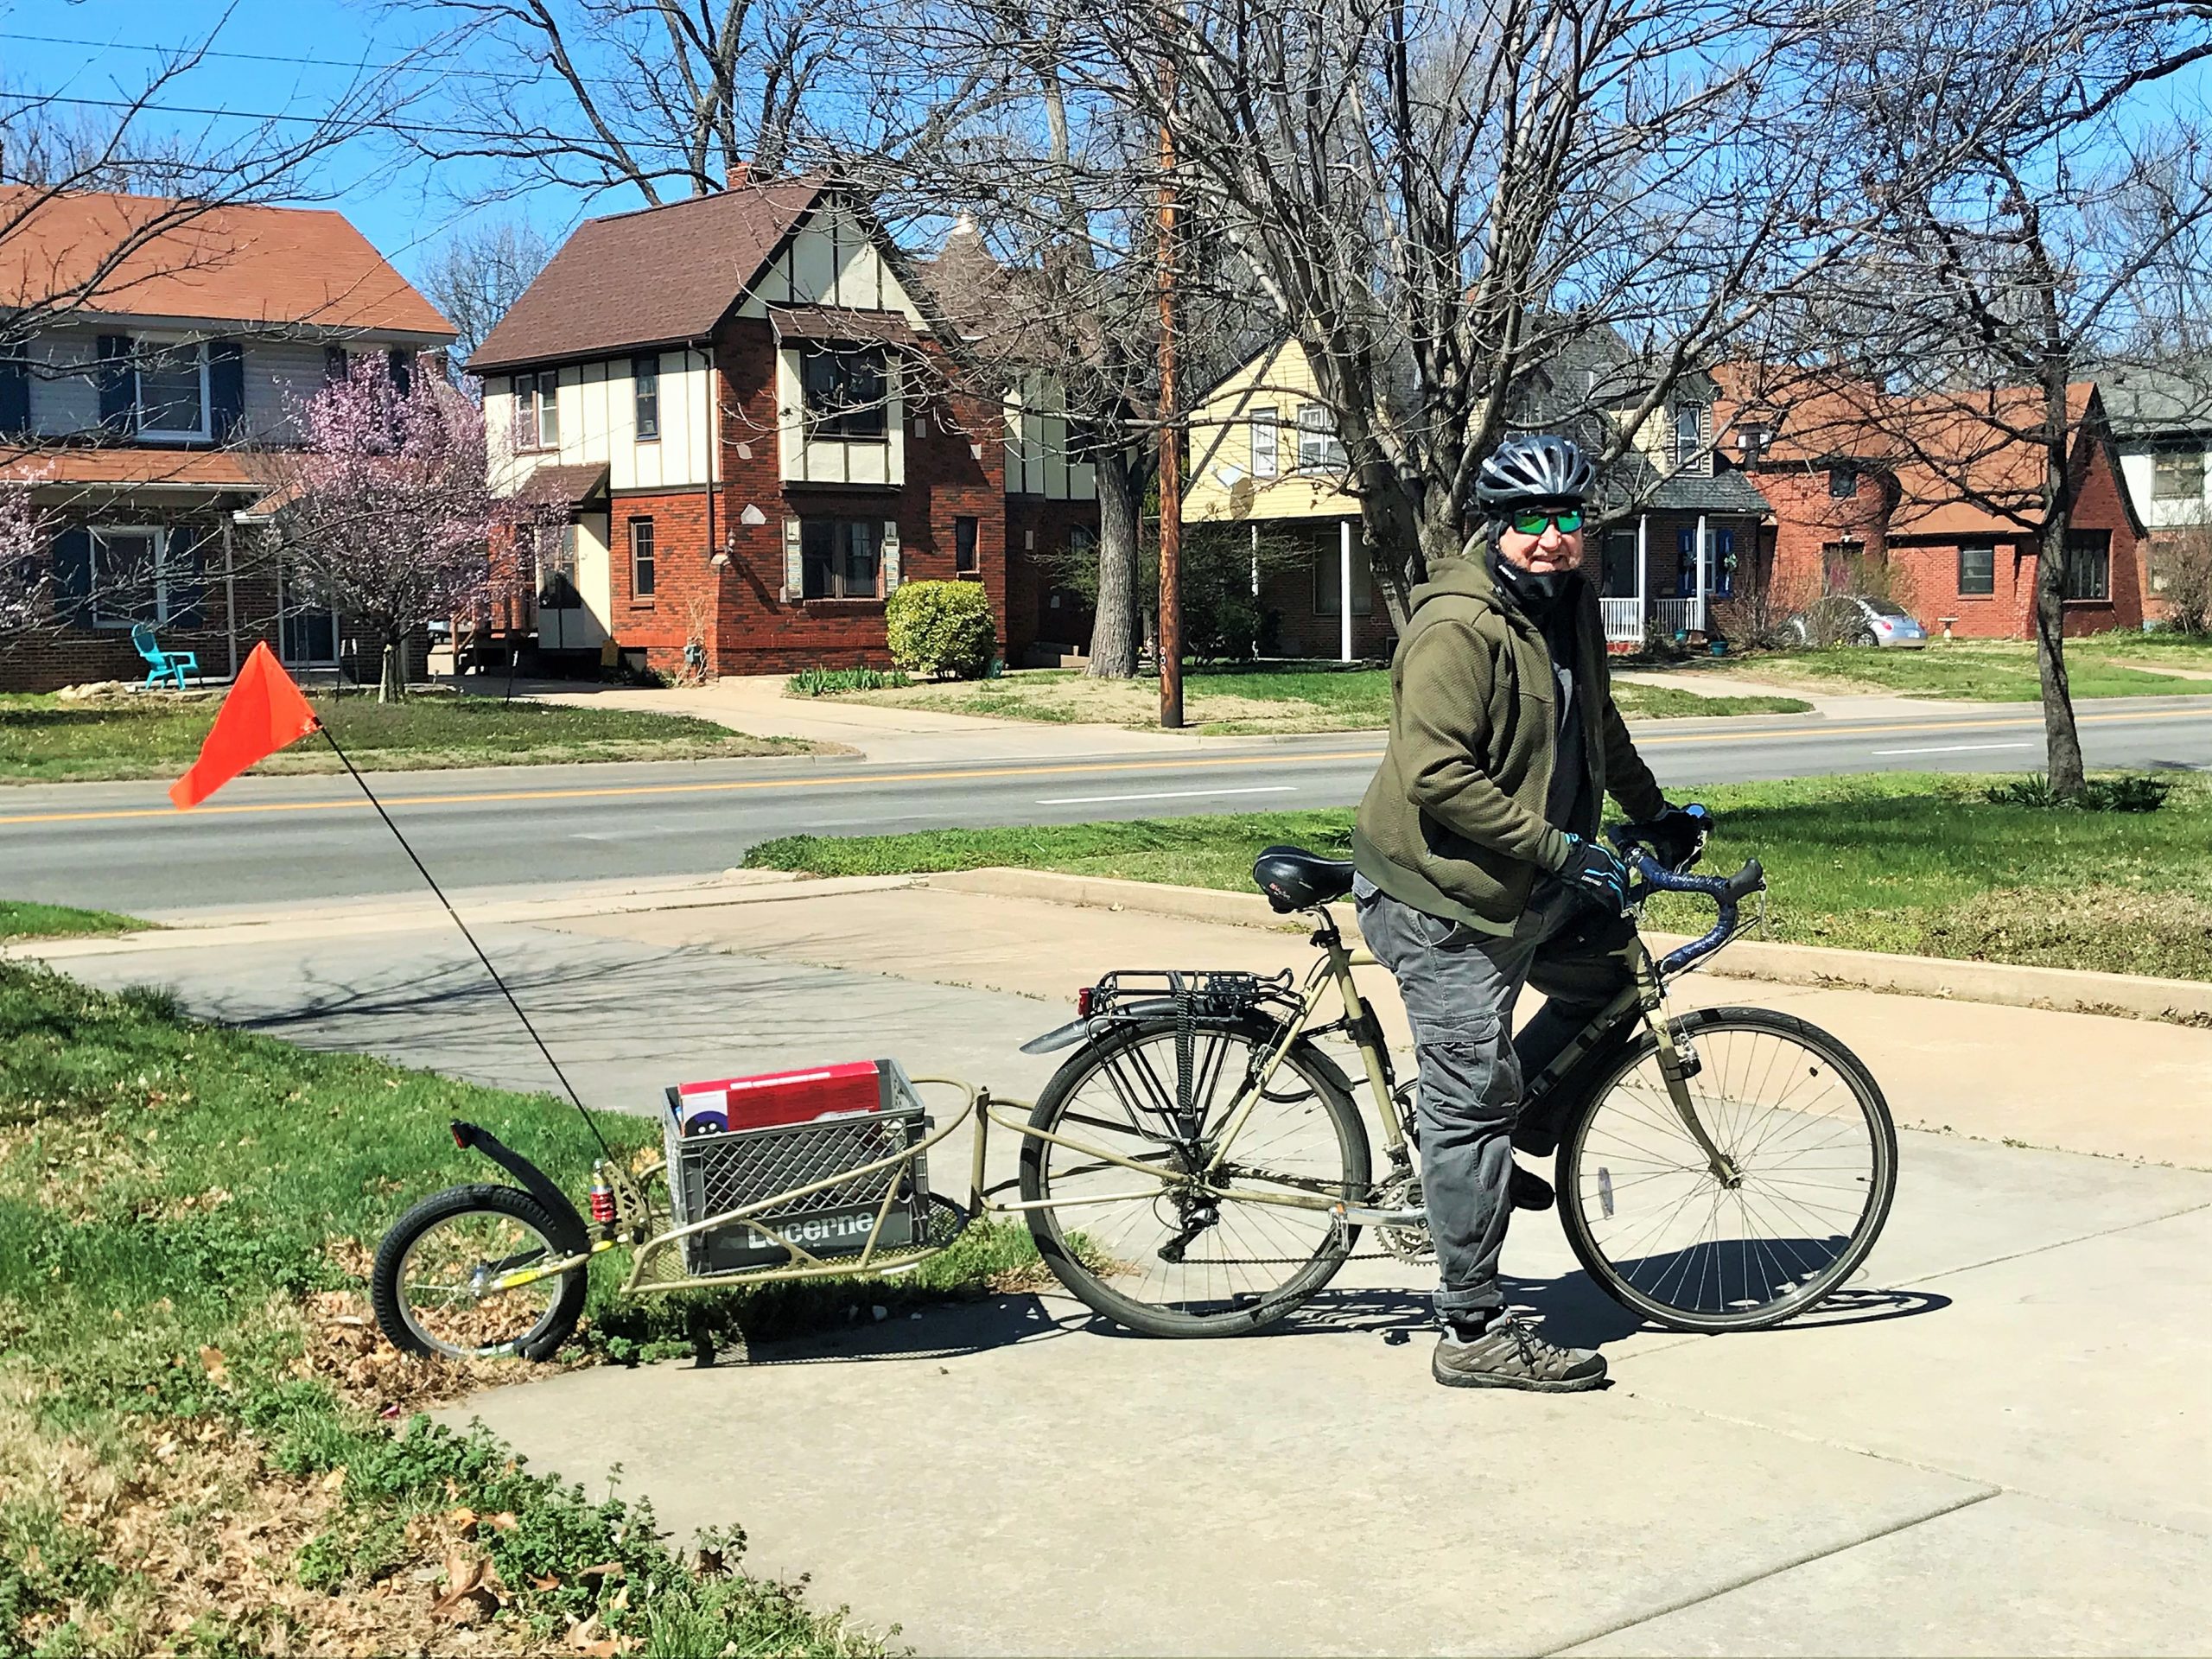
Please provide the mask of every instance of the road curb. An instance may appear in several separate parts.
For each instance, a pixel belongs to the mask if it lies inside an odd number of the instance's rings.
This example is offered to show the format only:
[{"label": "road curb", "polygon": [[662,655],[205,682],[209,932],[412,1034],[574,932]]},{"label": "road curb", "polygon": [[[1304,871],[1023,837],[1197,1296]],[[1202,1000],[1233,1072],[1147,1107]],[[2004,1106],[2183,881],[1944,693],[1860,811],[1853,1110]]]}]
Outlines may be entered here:
[{"label": "road curb", "polygon": [[[2212,1026],[2212,983],[2071,969],[1917,957],[1744,939],[1731,946],[1725,959],[1725,976],[1826,988],[1858,989],[2076,1013]],[[1007,868],[931,874],[925,884],[949,890],[1113,909],[1251,927],[1299,930],[1303,924],[1275,913],[1260,894]],[[1653,932],[1645,938],[1662,951],[1687,942],[1687,937]],[[1341,921],[1353,923],[1348,906]]]}]

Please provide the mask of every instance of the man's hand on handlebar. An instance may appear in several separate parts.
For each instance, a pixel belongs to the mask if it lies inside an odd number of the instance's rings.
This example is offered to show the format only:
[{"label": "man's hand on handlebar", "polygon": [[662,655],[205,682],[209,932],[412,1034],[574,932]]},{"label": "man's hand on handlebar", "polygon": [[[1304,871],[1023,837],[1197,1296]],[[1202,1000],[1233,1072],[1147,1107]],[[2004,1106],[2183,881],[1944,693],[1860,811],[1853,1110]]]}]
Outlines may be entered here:
[{"label": "man's hand on handlebar", "polygon": [[1566,837],[1571,849],[1567,861],[1556,872],[1557,878],[1584,901],[1616,917],[1625,913],[1629,906],[1630,874],[1623,860],[1600,843],[1569,833]]},{"label": "man's hand on handlebar", "polygon": [[1681,873],[1696,861],[1714,827],[1713,817],[1703,804],[1694,803],[1679,806],[1669,803],[1660,815],[1648,821],[1626,826],[1612,834],[1615,843],[1624,850],[1632,843],[1647,849],[1653,860],[1670,870]]}]

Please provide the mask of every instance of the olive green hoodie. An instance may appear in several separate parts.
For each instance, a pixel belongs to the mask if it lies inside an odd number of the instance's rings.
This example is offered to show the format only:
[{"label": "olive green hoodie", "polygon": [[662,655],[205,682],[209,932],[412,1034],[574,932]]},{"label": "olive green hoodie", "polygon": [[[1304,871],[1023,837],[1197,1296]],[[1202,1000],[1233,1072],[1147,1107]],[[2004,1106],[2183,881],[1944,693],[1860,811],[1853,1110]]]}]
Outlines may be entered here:
[{"label": "olive green hoodie", "polygon": [[[1357,869],[1377,887],[1415,908],[1492,935],[1512,931],[1540,872],[1558,870],[1570,855],[1567,836],[1546,821],[1545,810],[1558,747],[1558,687],[1539,627],[1498,593],[1478,542],[1464,556],[1438,560],[1412,597],[1413,611],[1392,663],[1393,717],[1385,757],[1358,810],[1352,843]],[[1574,688],[1583,726],[1592,800],[1611,792],[1634,820],[1649,819],[1664,808],[1656,781],[1636,752],[1611,698],[1599,606],[1587,580],[1577,578],[1562,601],[1576,607]]]}]

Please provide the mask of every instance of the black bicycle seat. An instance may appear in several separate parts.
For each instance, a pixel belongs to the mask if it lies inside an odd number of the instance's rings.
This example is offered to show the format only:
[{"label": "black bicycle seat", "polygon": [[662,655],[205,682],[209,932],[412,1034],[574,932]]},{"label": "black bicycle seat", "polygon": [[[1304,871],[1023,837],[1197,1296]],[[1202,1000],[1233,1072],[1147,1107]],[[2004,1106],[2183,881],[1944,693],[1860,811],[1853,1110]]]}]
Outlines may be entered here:
[{"label": "black bicycle seat", "polygon": [[1282,913],[1310,909],[1344,897],[1351,891],[1355,871],[1351,861],[1325,859],[1303,849],[1283,844],[1268,848],[1255,861],[1253,872],[1255,880],[1268,897],[1273,909]]}]

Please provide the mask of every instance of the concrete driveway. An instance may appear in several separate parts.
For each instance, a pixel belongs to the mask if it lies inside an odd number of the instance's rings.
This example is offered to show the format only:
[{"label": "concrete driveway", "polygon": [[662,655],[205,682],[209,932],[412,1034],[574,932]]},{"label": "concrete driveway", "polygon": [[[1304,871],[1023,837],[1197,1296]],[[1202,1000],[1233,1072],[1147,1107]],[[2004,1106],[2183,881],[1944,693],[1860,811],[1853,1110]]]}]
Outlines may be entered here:
[{"label": "concrete driveway", "polygon": [[[1427,1379],[1423,1274],[1389,1261],[1357,1261],[1304,1315],[1247,1341],[1164,1343],[1122,1336],[1061,1296],[1007,1296],[878,1324],[857,1292],[852,1324],[817,1340],[756,1351],[750,1363],[588,1371],[487,1392],[464,1405],[544,1469],[651,1499],[671,1529],[743,1524],[755,1570],[812,1575],[815,1595],[933,1653],[2193,1653],[2212,1649],[2212,1033],[2083,1015],[1693,980],[1699,1000],[1777,1001],[1840,1031],[1882,1078],[1906,1130],[1896,1211],[1865,1272],[1827,1310],[1781,1332],[1708,1340],[1636,1329],[1577,1272],[1551,1217],[1523,1217],[1504,1257],[1513,1291],[1567,1339],[1604,1345],[1617,1380],[1605,1394],[1560,1398],[1446,1392]],[[917,889],[870,888],[697,907],[491,924],[486,936],[592,1099],[642,1105],[690,1068],[886,1052],[1025,1091],[1047,1068],[1012,1051],[1061,1011],[1042,1001],[1099,969],[1144,960],[1230,966],[1302,957],[1294,936]],[[60,966],[101,982],[166,982],[197,1007],[319,1045],[359,1046],[495,1080],[543,1086],[501,1007],[466,973],[458,942],[424,928],[363,929],[357,918],[203,950],[166,942],[51,947]]]}]

